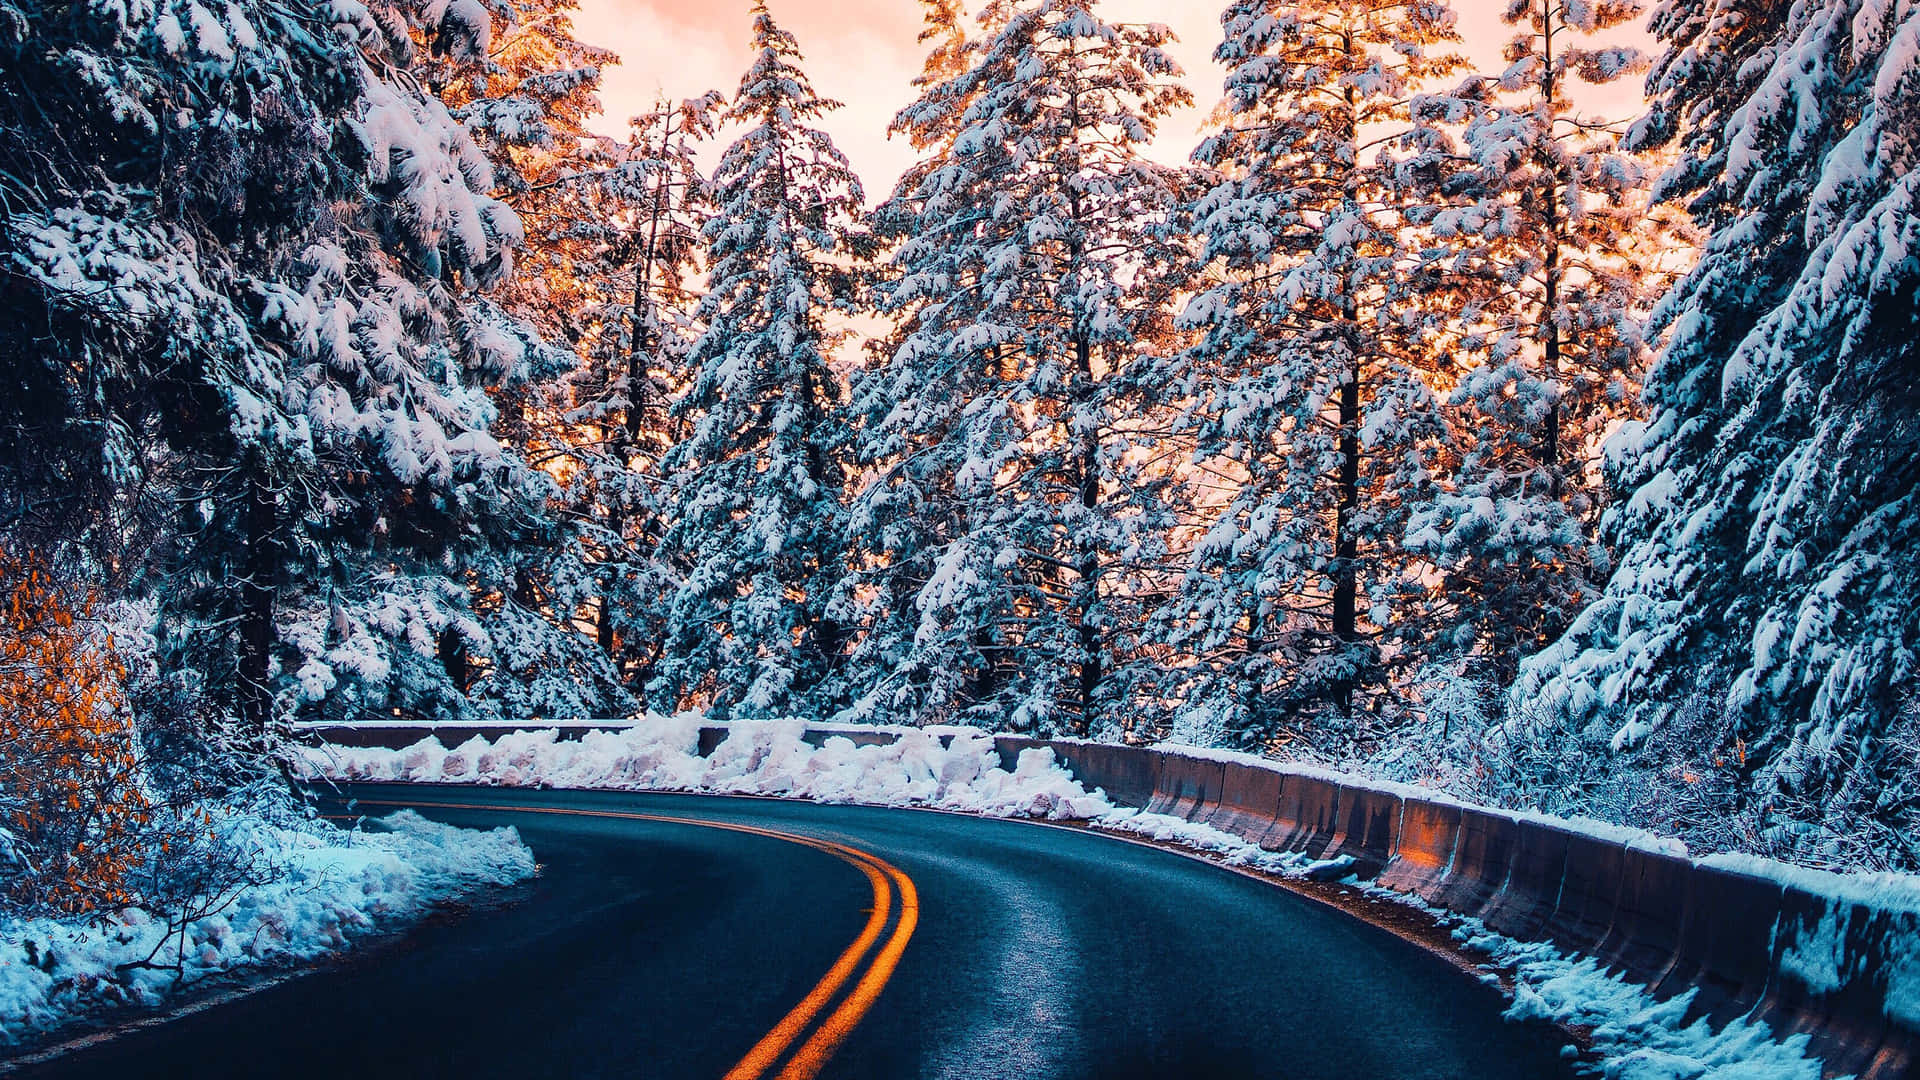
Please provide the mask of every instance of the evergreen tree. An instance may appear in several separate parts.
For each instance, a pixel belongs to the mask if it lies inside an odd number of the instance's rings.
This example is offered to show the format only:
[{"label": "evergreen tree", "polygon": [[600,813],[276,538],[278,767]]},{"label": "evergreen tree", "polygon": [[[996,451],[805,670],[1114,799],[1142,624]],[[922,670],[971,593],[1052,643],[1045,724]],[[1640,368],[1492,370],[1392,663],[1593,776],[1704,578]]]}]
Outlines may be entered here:
[{"label": "evergreen tree", "polygon": [[966,70],[932,82],[895,123],[936,153],[911,173],[889,208],[901,242],[880,288],[881,307],[904,326],[895,348],[860,379],[855,407],[865,421],[859,454],[876,472],[855,507],[853,533],[866,543],[854,595],[868,597],[870,625],[857,658],[864,693],[854,714],[921,721],[970,717],[1018,729],[1083,730],[1101,725],[1100,707],[1124,698],[1119,632],[1125,621],[1113,607],[1125,559],[1155,536],[1151,493],[1133,485],[1138,468],[1126,431],[1150,401],[1135,378],[1137,349],[1163,311],[1169,275],[1183,263],[1168,226],[1181,192],[1181,176],[1139,157],[1159,118],[1190,99],[1174,84],[1165,27],[1107,24],[1089,0],[996,0],[980,16],[990,33],[966,46]]},{"label": "evergreen tree", "polygon": [[753,62],[722,119],[748,128],[723,154],[711,183],[715,214],[706,225],[708,283],[696,315],[704,329],[688,358],[696,370],[690,391],[680,403],[688,433],[665,457],[673,489],[662,547],[681,576],[670,603],[668,642],[649,692],[664,705],[704,696],[718,715],[808,715],[845,650],[845,629],[826,610],[844,568],[845,433],[841,385],[829,361],[842,336],[829,321],[853,303],[851,258],[861,241],[862,188],[846,159],[811,121],[840,106],[817,95],[798,65],[802,58],[795,41],[758,1],[753,8]]},{"label": "evergreen tree", "polygon": [[683,433],[669,406],[688,390],[688,355],[699,337],[694,284],[703,250],[702,231],[709,214],[707,185],[694,157],[713,133],[720,95],[712,93],[677,103],[662,102],[634,120],[631,137],[612,164],[570,176],[582,213],[569,227],[583,241],[570,269],[594,288],[579,368],[569,376],[556,453],[564,453],[572,466],[571,500],[592,534],[601,584],[595,612],[596,638],[633,684],[646,684],[669,632],[664,622],[672,582],[658,555],[666,522],[661,460]]},{"label": "evergreen tree", "polygon": [[1672,337],[1645,380],[1650,419],[1629,426],[1609,448],[1615,483],[1632,495],[1608,511],[1604,526],[1622,554],[1606,590],[1560,641],[1524,665],[1513,699],[1542,725],[1610,734],[1616,750],[1637,747],[1686,712],[1714,718],[1690,750],[1733,774],[1736,808],[1751,808],[1754,828],[1779,850],[1815,860],[1853,856],[1912,867],[1917,859],[1897,834],[1916,806],[1902,742],[1912,737],[1912,710],[1898,720],[1920,638],[1918,538],[1920,449],[1913,342],[1920,297],[1920,218],[1913,150],[1920,78],[1920,12],[1905,6],[1838,0],[1754,6],[1719,0],[1669,0],[1653,20],[1668,52],[1653,74],[1654,109],[1635,134],[1643,146],[1679,145],[1678,162],[1658,185],[1663,197],[1685,201],[1709,236],[1701,261],[1655,312]]},{"label": "evergreen tree", "polygon": [[932,42],[921,73],[912,83],[918,87],[929,87],[965,73],[967,65],[966,51],[967,35],[961,24],[966,12],[960,0],[920,0],[923,11],[923,28],[917,39],[923,45]]},{"label": "evergreen tree", "polygon": [[[425,78],[493,167],[496,197],[511,205],[523,223],[524,240],[515,253],[519,271],[496,292],[501,305],[563,351],[583,338],[594,307],[592,277],[577,272],[573,264],[593,235],[579,230],[598,206],[580,204],[583,188],[571,178],[610,164],[618,150],[611,140],[591,134],[585,125],[602,110],[599,94],[602,69],[618,62],[613,53],[576,40],[571,29],[576,0],[486,0],[491,26],[487,51],[471,56],[440,50],[423,63]],[[535,383],[551,380],[557,372],[535,371],[526,374]]]},{"label": "evergreen tree", "polygon": [[666,405],[685,388],[682,371],[692,339],[690,276],[696,269],[705,184],[693,157],[712,129],[718,94],[656,107],[635,119],[626,144],[588,133],[585,122],[599,110],[600,68],[616,58],[572,37],[573,0],[497,0],[492,6],[494,44],[483,57],[438,57],[430,81],[496,167],[497,195],[515,207],[527,231],[518,274],[499,292],[501,305],[561,347],[539,350],[541,363],[494,391],[503,415],[496,431],[565,482],[563,528],[550,551],[528,550],[514,573],[517,591],[549,594],[547,608],[570,623],[591,619],[597,643],[629,685],[645,685],[668,629],[662,623],[670,581],[656,558],[662,530],[658,461],[675,439]]},{"label": "evergreen tree", "polygon": [[235,725],[238,742],[258,750],[284,717],[412,710],[439,717],[491,712],[474,694],[490,679],[494,699],[566,710],[611,686],[573,635],[548,618],[483,630],[475,607],[509,591],[475,594],[522,545],[549,542],[545,482],[487,432],[496,414],[485,388],[523,367],[538,338],[473,292],[504,277],[521,234],[517,217],[489,194],[489,162],[442,104],[413,81],[416,37],[447,56],[483,55],[492,27],[475,4],[353,6],[315,13],[262,0],[212,8],[187,0],[67,18],[11,7],[0,106],[5,111],[4,332],[11,369],[36,395],[7,401],[26,428],[51,426],[77,454],[61,467],[104,474],[110,498],[96,552],[117,540],[124,582],[157,595],[169,673]]},{"label": "evergreen tree", "polygon": [[[1186,738],[1253,743],[1304,736],[1320,753],[1347,755],[1379,738],[1363,716],[1390,703],[1376,697],[1425,630],[1429,597],[1402,539],[1409,512],[1423,497],[1447,423],[1429,385],[1443,314],[1420,295],[1420,246],[1408,227],[1408,178],[1434,168],[1438,133],[1410,127],[1409,97],[1422,81],[1450,72],[1458,59],[1434,49],[1455,40],[1446,5],[1378,0],[1241,0],[1225,10],[1218,60],[1228,67],[1223,130],[1202,144],[1194,158],[1217,172],[1212,187],[1191,209],[1217,282],[1194,297],[1181,318],[1202,337],[1172,368],[1182,394],[1193,400],[1185,419],[1199,467],[1228,479],[1227,502],[1192,549],[1190,567],[1172,601],[1156,614],[1156,629],[1173,655],[1191,661],[1173,666],[1167,693],[1182,705],[1174,726]],[[1403,157],[1382,153],[1397,131]]]},{"label": "evergreen tree", "polygon": [[1639,321],[1660,281],[1657,268],[1641,264],[1638,231],[1661,223],[1645,211],[1643,172],[1606,122],[1576,110],[1577,85],[1605,85],[1645,68],[1637,50],[1595,44],[1594,38],[1639,16],[1639,5],[1628,0],[1584,4],[1515,0],[1502,15],[1518,31],[1504,51],[1509,64],[1497,77],[1474,76],[1458,92],[1420,103],[1433,121],[1461,127],[1461,159],[1439,179],[1444,208],[1429,220],[1466,327],[1458,355],[1468,369],[1454,392],[1464,456],[1443,492],[1410,521],[1411,546],[1442,566],[1451,613],[1446,651],[1466,655],[1483,680],[1504,688],[1521,659],[1558,635],[1604,580],[1608,559],[1594,532],[1605,495],[1596,466],[1600,440],[1632,412],[1646,353]]},{"label": "evergreen tree", "polygon": [[[604,494],[639,487],[568,420],[570,388],[605,348],[606,320],[619,320],[625,303],[623,266],[609,262],[623,246],[622,223],[644,199],[649,170],[630,161],[624,147],[587,131],[586,123],[600,111],[601,69],[618,61],[611,52],[577,41],[572,30],[573,0],[488,0],[492,36],[486,52],[470,56],[439,49],[425,64],[425,77],[493,166],[495,194],[521,218],[524,240],[516,252],[516,272],[489,297],[513,318],[540,331],[541,345],[526,350],[526,363],[491,388],[500,415],[491,430],[532,462],[567,465],[549,470],[570,482],[544,496],[557,507],[541,544],[523,544],[503,581],[475,580],[477,606],[483,614],[540,612],[570,631],[590,615],[609,658],[613,658],[610,611],[653,610],[658,593],[632,594],[633,585],[655,582],[656,575],[634,575],[618,520],[626,508],[617,498],[604,515],[592,512]],[[511,606],[489,598],[509,595],[520,599]]]}]

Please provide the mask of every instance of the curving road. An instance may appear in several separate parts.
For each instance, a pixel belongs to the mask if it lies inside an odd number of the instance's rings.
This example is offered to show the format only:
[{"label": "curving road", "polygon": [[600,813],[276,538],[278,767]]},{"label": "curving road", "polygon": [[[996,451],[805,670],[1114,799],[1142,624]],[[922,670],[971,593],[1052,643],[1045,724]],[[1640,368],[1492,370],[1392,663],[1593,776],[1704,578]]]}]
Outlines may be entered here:
[{"label": "curving road", "polygon": [[353,791],[373,814],[401,802],[458,825],[516,825],[544,867],[511,903],[465,912],[346,963],[20,1071],[27,1077],[490,1077],[753,1078],[967,1078],[1219,1078],[1487,1080],[1571,1077],[1554,1028],[1503,1022],[1501,996],[1438,958],[1383,931],[1281,889],[1180,855],[1087,832],[924,812],[695,796],[364,786]]}]

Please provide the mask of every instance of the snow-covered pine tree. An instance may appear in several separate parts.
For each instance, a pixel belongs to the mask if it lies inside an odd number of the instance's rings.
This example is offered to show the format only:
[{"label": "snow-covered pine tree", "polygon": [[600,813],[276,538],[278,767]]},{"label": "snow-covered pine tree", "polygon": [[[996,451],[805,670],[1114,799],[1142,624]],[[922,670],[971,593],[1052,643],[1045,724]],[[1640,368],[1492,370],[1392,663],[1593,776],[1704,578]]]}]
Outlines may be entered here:
[{"label": "snow-covered pine tree", "polygon": [[923,11],[923,28],[917,39],[923,45],[933,41],[921,72],[912,85],[925,88],[963,74],[967,66],[966,48],[967,34],[962,24],[966,14],[962,0],[919,0]]},{"label": "snow-covered pine tree", "polygon": [[595,606],[596,638],[634,686],[645,686],[669,633],[665,622],[671,579],[658,558],[665,525],[661,460],[683,433],[670,407],[688,389],[688,352],[699,338],[694,285],[704,247],[701,233],[709,213],[706,182],[695,157],[715,132],[715,113],[724,101],[717,92],[674,103],[663,101],[632,121],[631,136],[612,164],[576,174],[569,180],[585,213],[569,222],[570,233],[583,240],[571,272],[592,282],[596,298],[582,343],[583,363],[567,380],[567,409],[557,451],[570,461],[570,499],[590,528],[602,585]]},{"label": "snow-covered pine tree", "polygon": [[[481,613],[538,611],[571,629],[591,613],[604,651],[614,657],[611,611],[656,611],[658,575],[634,572],[643,563],[623,541],[627,495],[644,483],[629,473],[628,457],[596,437],[599,432],[563,422],[575,410],[570,390],[623,333],[630,270],[619,261],[634,245],[626,232],[650,194],[654,171],[613,140],[589,132],[585,124],[600,111],[601,69],[618,61],[612,53],[573,37],[574,0],[484,0],[492,21],[489,48],[482,54],[432,49],[421,73],[492,164],[495,196],[512,207],[524,226],[514,274],[489,297],[512,317],[538,330],[543,342],[525,351],[526,362],[491,388],[499,414],[492,431],[516,451],[569,481],[549,497],[569,510],[552,516],[544,544],[522,544],[503,581],[475,580]],[[496,599],[509,594],[520,600],[512,606]]]},{"label": "snow-covered pine tree", "polygon": [[1643,169],[1619,148],[1616,126],[1577,109],[1578,87],[1608,84],[1645,68],[1638,50],[1604,44],[1603,36],[1640,16],[1637,0],[1570,4],[1552,0],[1511,0],[1502,16],[1517,32],[1505,48],[1507,67],[1495,76],[1474,75],[1457,91],[1418,103],[1427,120],[1460,127],[1461,158],[1437,177],[1442,208],[1428,222],[1465,330],[1455,363],[1464,370],[1453,396],[1463,456],[1443,490],[1409,522],[1410,545],[1442,567],[1450,612],[1442,652],[1461,658],[1477,680],[1504,689],[1523,657],[1552,641],[1598,590],[1610,567],[1594,532],[1606,493],[1597,468],[1600,441],[1633,412],[1646,352],[1640,323],[1662,279],[1640,256],[1657,253],[1636,234],[1662,222],[1646,212]]},{"label": "snow-covered pine tree", "polygon": [[881,308],[903,323],[897,347],[863,374],[855,410],[865,419],[859,456],[875,473],[856,504],[853,533],[863,541],[861,573],[852,592],[871,598],[869,628],[856,659],[863,693],[853,714],[911,721],[967,718],[1041,732],[1099,727],[1102,706],[1124,696],[1116,642],[1126,621],[1111,606],[1124,560],[1154,537],[1156,510],[1126,436],[1152,397],[1134,381],[1138,345],[1162,316],[1169,275],[1186,261],[1167,227],[1181,195],[1181,176],[1139,156],[1158,119],[1190,98],[1175,83],[1165,27],[1109,24],[1090,0],[995,0],[981,14],[984,35],[965,46],[966,70],[931,82],[895,123],[935,151],[893,198],[888,221],[902,238],[880,288]]},{"label": "snow-covered pine tree", "polygon": [[1920,426],[1915,334],[1920,302],[1920,176],[1914,170],[1920,109],[1920,7],[1852,0],[1756,5],[1723,0],[1666,0],[1652,22],[1667,51],[1651,78],[1655,108],[1635,133],[1641,146],[1679,145],[1678,163],[1657,186],[1662,197],[1685,201],[1709,237],[1699,264],[1655,311],[1672,336],[1645,380],[1650,419],[1629,426],[1608,448],[1616,484],[1631,495],[1608,511],[1604,526],[1620,550],[1618,571],[1562,639],[1524,665],[1512,701],[1544,724],[1603,733],[1626,753],[1686,713],[1706,714],[1688,768],[1717,765],[1735,777],[1735,805],[1755,811],[1750,824],[1776,850],[1808,860],[1920,865],[1910,843],[1917,796],[1907,773],[1915,714],[1909,703],[1920,642]]},{"label": "snow-covered pine tree", "polygon": [[[871,224],[881,239],[897,242],[911,236],[913,208],[911,198],[927,174],[944,160],[954,139],[963,127],[967,101],[951,97],[969,65],[968,33],[962,24],[966,14],[961,0],[920,0],[924,25],[917,39],[923,46],[931,42],[920,73],[911,82],[921,93],[920,99],[899,112],[890,122],[887,137],[904,136],[921,155],[897,180],[892,195],[876,209]],[[872,342],[873,348],[887,348],[888,341]],[[967,92],[967,99],[978,93],[977,87]]]},{"label": "snow-covered pine tree", "polygon": [[[574,271],[571,264],[591,235],[576,230],[597,207],[580,205],[580,187],[566,178],[612,163],[614,141],[590,133],[585,125],[602,110],[599,94],[602,69],[618,62],[610,51],[583,43],[572,35],[576,0],[482,0],[490,16],[489,44],[484,54],[431,49],[421,74],[492,165],[496,195],[522,219],[525,240],[515,254],[520,270],[497,291],[501,305],[563,351],[588,333],[584,323],[595,309],[592,278]],[[552,373],[529,373],[537,381],[546,381]]]},{"label": "snow-covered pine tree", "polygon": [[1188,302],[1181,321],[1202,336],[1171,365],[1180,394],[1191,400],[1183,425],[1194,442],[1195,467],[1226,479],[1225,503],[1194,545],[1180,589],[1154,617],[1156,636],[1173,655],[1192,659],[1170,669],[1166,696],[1179,704],[1173,728],[1183,738],[1255,745],[1284,737],[1337,757],[1365,749],[1380,733],[1367,716],[1388,705],[1391,666],[1408,662],[1425,627],[1430,597],[1403,539],[1406,517],[1427,491],[1434,448],[1446,431],[1441,405],[1427,385],[1443,314],[1417,294],[1418,241],[1408,230],[1402,171],[1415,165],[1380,154],[1390,140],[1419,151],[1430,132],[1409,131],[1412,92],[1460,63],[1445,47],[1456,39],[1447,5],[1386,0],[1238,0],[1221,15],[1226,36],[1214,55],[1228,68],[1222,128],[1195,151],[1196,161],[1215,170],[1214,183],[1190,210],[1215,282]]},{"label": "snow-covered pine tree", "polygon": [[112,506],[96,548],[132,588],[157,594],[168,671],[212,711],[235,719],[240,741],[258,749],[278,720],[299,712],[346,716],[399,708],[447,716],[489,707],[472,696],[480,679],[517,680],[515,693],[566,710],[611,687],[591,648],[547,618],[489,637],[474,616],[473,582],[519,543],[544,543],[547,484],[487,433],[495,413],[484,387],[522,365],[535,336],[472,291],[503,276],[520,235],[518,218],[488,194],[492,170],[458,123],[409,74],[418,35],[449,55],[483,54],[490,22],[474,3],[345,5],[322,12],[261,0],[219,5],[173,2],[56,13],[6,4],[0,103],[5,112],[4,331],[9,364],[41,392],[20,411],[106,478]]},{"label": "snow-covered pine tree", "polygon": [[703,698],[719,716],[810,715],[830,688],[827,677],[844,656],[846,631],[826,610],[843,573],[846,488],[844,390],[830,361],[844,334],[833,325],[854,303],[864,192],[847,160],[813,121],[840,105],[817,95],[803,72],[797,44],[758,0],[752,10],[754,60],[721,119],[747,128],[724,152],[710,184],[714,216],[706,223],[708,286],[696,314],[704,329],[688,357],[695,370],[690,391],[679,403],[688,431],[663,462],[672,490],[662,549],[680,576],[667,613],[669,636],[648,693],[665,707]]}]

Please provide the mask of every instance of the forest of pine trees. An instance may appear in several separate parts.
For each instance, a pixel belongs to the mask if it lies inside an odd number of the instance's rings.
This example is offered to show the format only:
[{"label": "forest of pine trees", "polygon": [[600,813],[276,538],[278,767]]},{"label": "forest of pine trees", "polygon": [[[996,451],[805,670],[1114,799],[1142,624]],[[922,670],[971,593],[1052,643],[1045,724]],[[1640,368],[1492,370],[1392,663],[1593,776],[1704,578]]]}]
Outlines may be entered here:
[{"label": "forest of pine trees", "polygon": [[[1920,867],[1920,357],[1920,8],[1869,0],[1503,0],[1504,61],[1477,70],[1446,0],[1229,0],[1214,55],[1224,86],[1174,64],[1165,27],[1112,22],[1096,0],[924,0],[926,61],[891,129],[916,158],[891,190],[869,192],[822,126],[833,112],[767,0],[742,14],[752,62],[727,93],[682,86],[614,138],[593,131],[607,52],[573,37],[574,0],[0,0],[0,537],[90,597],[90,618],[141,650],[102,706],[138,717],[140,732],[267,764],[298,720],[610,718],[694,708],[740,720],[790,716],[1215,745],[1359,769],[1496,803],[1601,817],[1821,865]],[[1147,156],[1163,121],[1192,106],[1212,113],[1186,166]],[[1645,80],[1647,114],[1625,120],[1583,112],[1581,88]],[[1645,14],[1660,48],[1646,57],[1621,41]]]}]

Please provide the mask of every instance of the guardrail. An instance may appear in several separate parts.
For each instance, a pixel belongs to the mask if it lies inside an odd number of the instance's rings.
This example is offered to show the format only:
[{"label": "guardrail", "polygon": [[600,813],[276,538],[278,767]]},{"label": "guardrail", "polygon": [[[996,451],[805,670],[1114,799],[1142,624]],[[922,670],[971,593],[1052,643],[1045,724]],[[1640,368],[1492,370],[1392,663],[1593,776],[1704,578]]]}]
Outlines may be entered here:
[{"label": "guardrail", "polygon": [[[1326,859],[1349,857],[1356,875],[1459,915],[1475,917],[1500,934],[1596,957],[1610,970],[1650,987],[1661,1000],[1697,989],[1690,1011],[1719,1024],[1743,1015],[1766,1021],[1780,1037],[1803,1032],[1830,1074],[1881,1080],[1920,1075],[1920,901],[1867,888],[1822,888],[1823,881],[1776,866],[1778,873],[1754,873],[1670,854],[1631,837],[1602,835],[1555,821],[1462,804],[1423,792],[1230,755],[1002,735],[994,743],[1007,768],[1027,748],[1048,747],[1087,788],[1102,788],[1112,801],[1213,826],[1266,848]],[[334,744],[399,748],[434,733],[447,745],[518,730],[558,728],[565,739],[618,724],[492,725],[362,724],[307,728],[311,736]],[[816,745],[838,735],[862,744],[890,743],[897,733],[886,728],[809,727],[805,738]],[[725,725],[703,726],[698,751],[708,755],[729,732]]]}]

